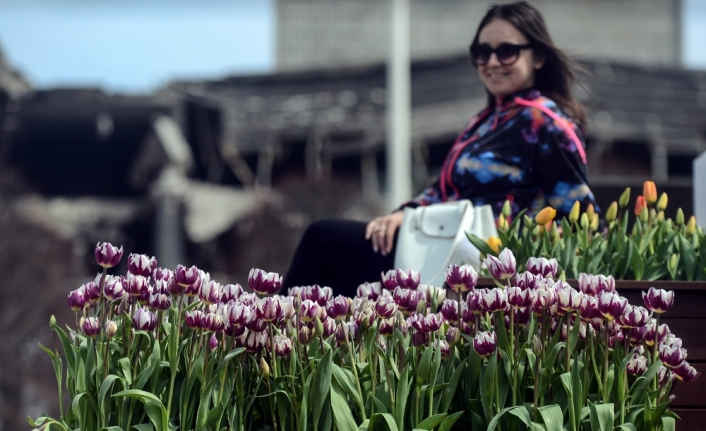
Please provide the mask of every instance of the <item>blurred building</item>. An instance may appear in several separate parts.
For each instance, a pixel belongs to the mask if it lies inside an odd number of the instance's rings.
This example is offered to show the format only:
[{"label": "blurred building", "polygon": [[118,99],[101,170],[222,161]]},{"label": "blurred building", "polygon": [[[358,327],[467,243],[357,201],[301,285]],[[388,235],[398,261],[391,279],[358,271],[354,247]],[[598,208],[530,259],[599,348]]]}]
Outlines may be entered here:
[{"label": "blurred building", "polygon": [[[681,0],[530,0],[542,14],[557,45],[567,53],[586,59],[615,61],[630,64],[679,67],[681,59]],[[277,0],[277,67],[280,71],[349,66],[384,62],[388,51],[390,11],[390,2],[375,0]],[[466,53],[477,26],[490,4],[499,2],[487,0],[411,0],[411,53],[414,60],[429,59]]]}]

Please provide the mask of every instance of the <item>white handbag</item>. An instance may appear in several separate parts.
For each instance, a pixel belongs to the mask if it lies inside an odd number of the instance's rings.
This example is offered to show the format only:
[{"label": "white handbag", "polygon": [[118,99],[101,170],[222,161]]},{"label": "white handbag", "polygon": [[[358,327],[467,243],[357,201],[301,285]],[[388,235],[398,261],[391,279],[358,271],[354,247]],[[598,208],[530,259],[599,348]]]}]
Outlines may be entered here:
[{"label": "white handbag", "polygon": [[471,264],[476,270],[480,269],[480,251],[467,239],[466,232],[472,233],[485,240],[492,236],[498,236],[491,205],[474,206],[468,199],[411,208],[405,208],[403,221],[398,234],[394,265],[396,269],[413,269],[420,272],[421,283],[442,287],[446,279],[445,270],[452,264]]}]

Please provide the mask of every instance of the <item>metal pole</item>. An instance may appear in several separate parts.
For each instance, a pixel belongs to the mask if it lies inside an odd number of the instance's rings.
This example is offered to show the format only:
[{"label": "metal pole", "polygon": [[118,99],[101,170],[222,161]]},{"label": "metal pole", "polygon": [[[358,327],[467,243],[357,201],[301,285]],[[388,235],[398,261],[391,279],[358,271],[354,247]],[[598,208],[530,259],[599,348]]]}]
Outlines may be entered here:
[{"label": "metal pole", "polygon": [[391,0],[391,34],[387,68],[387,208],[392,210],[412,197],[411,163],[411,90],[410,43],[410,5],[409,0]]}]

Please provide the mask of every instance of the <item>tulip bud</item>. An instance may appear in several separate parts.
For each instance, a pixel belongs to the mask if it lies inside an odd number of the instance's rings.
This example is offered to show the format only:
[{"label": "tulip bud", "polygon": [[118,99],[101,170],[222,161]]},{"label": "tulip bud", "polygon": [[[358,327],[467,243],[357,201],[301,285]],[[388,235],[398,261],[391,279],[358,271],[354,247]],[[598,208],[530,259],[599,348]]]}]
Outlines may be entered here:
[{"label": "tulip bud", "polygon": [[213,333],[209,341],[209,347],[210,351],[214,351],[218,346],[218,340],[215,333]]},{"label": "tulip bud", "polygon": [[260,357],[260,371],[263,378],[268,379],[270,376],[270,368],[264,357]]},{"label": "tulip bud", "polygon": [[315,322],[315,332],[318,337],[322,336],[324,331],[324,327],[323,323],[319,317],[316,317]]},{"label": "tulip bud", "polygon": [[451,326],[453,327],[449,327],[445,338],[448,343],[452,346],[456,344],[460,339],[461,331],[456,327]]},{"label": "tulip bud", "polygon": [[540,356],[543,350],[543,346],[541,341],[537,335],[533,335],[533,353],[538,356]]},{"label": "tulip bud", "polygon": [[620,197],[618,202],[620,207],[621,208],[625,208],[628,204],[630,200],[630,194],[631,190],[628,186],[623,192]]},{"label": "tulip bud", "polygon": [[549,233],[551,238],[553,242],[558,242],[561,238],[556,221],[555,219],[552,223]]},{"label": "tulip bud", "polygon": [[549,205],[538,212],[535,217],[535,222],[539,225],[543,226],[550,222],[555,218],[556,214],[556,210]]},{"label": "tulip bud", "polygon": [[657,212],[655,220],[658,222],[663,222],[665,219],[665,215],[663,210],[661,210]]},{"label": "tulip bud", "polygon": [[106,323],[104,331],[106,338],[110,340],[114,337],[117,332],[117,325],[115,321],[110,320]]},{"label": "tulip bud", "polygon": [[580,203],[577,199],[577,201],[575,201],[569,214],[569,220],[570,222],[575,223],[578,221],[580,213]]},{"label": "tulip bud", "polygon": [[502,213],[498,217],[497,224],[497,228],[502,231],[506,231],[509,229],[509,225],[506,218]]},{"label": "tulip bud", "polygon": [[590,225],[590,229],[593,231],[597,231],[599,226],[599,217],[597,213],[593,213],[593,214]]},{"label": "tulip bud", "polygon": [[506,218],[510,217],[512,213],[511,203],[509,200],[505,200],[501,210],[501,214]]},{"label": "tulip bud", "polygon": [[674,272],[676,270],[679,259],[679,256],[675,253],[673,253],[670,258],[669,260],[668,267],[670,271],[670,272]]},{"label": "tulip bud", "polygon": [[696,221],[695,216],[692,215],[689,219],[686,226],[686,234],[688,235],[692,235],[695,233],[696,229]]},{"label": "tulip bud", "polygon": [[426,314],[427,312],[427,305],[425,300],[423,299],[422,299],[417,303],[416,312],[417,313],[422,314]]},{"label": "tulip bud", "polygon": [[609,207],[606,213],[605,220],[609,223],[613,221],[617,218],[618,207],[618,203],[614,200]]},{"label": "tulip bud", "polygon": [[530,227],[534,225],[534,220],[526,214],[524,214],[523,219],[523,225],[526,227]]},{"label": "tulip bud", "polygon": [[638,196],[636,200],[635,205],[634,211],[635,215],[640,216],[644,208],[645,210],[647,206],[647,204],[646,199],[642,196]]},{"label": "tulip bud", "polygon": [[491,236],[486,241],[488,245],[496,254],[500,252],[500,248],[502,245],[502,241],[497,237]]},{"label": "tulip bud", "polygon": [[684,224],[685,217],[683,212],[682,208],[678,208],[675,218],[675,224],[678,226],[680,226]]},{"label": "tulip bud", "polygon": [[657,202],[656,206],[657,210],[661,211],[665,210],[668,204],[668,197],[665,191],[660,196]]},{"label": "tulip bud", "polygon": [[648,207],[642,207],[641,211],[639,214],[639,218],[642,223],[647,223],[649,219],[649,212],[647,208]]},{"label": "tulip bud", "polygon": [[535,237],[539,236],[541,232],[541,227],[543,226],[537,225],[532,229],[532,235]]},{"label": "tulip bud", "polygon": [[580,219],[580,225],[582,229],[586,229],[589,227],[590,223],[590,222],[586,213],[582,213]]},{"label": "tulip bud", "polygon": [[643,185],[643,195],[648,205],[656,204],[657,200],[657,192],[655,183],[652,181],[645,181]]}]

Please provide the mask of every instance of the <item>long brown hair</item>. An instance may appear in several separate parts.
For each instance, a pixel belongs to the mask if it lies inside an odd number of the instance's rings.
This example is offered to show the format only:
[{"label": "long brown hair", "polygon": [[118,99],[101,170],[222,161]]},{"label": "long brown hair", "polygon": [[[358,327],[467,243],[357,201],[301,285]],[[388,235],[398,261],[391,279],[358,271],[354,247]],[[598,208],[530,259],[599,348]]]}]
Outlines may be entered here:
[{"label": "long brown hair", "polygon": [[[534,87],[544,95],[555,101],[556,104],[576,121],[581,129],[586,132],[587,120],[585,110],[572,93],[572,84],[577,81],[576,72],[582,73],[586,71],[577,63],[566,55],[554,45],[543,18],[539,11],[525,1],[499,5],[492,5],[481,21],[472,43],[477,44],[480,31],[493,20],[500,19],[508,22],[524,35],[533,46],[534,54],[545,61],[544,66],[535,72],[535,78]],[[494,97],[488,92],[488,105],[493,105]]]}]

